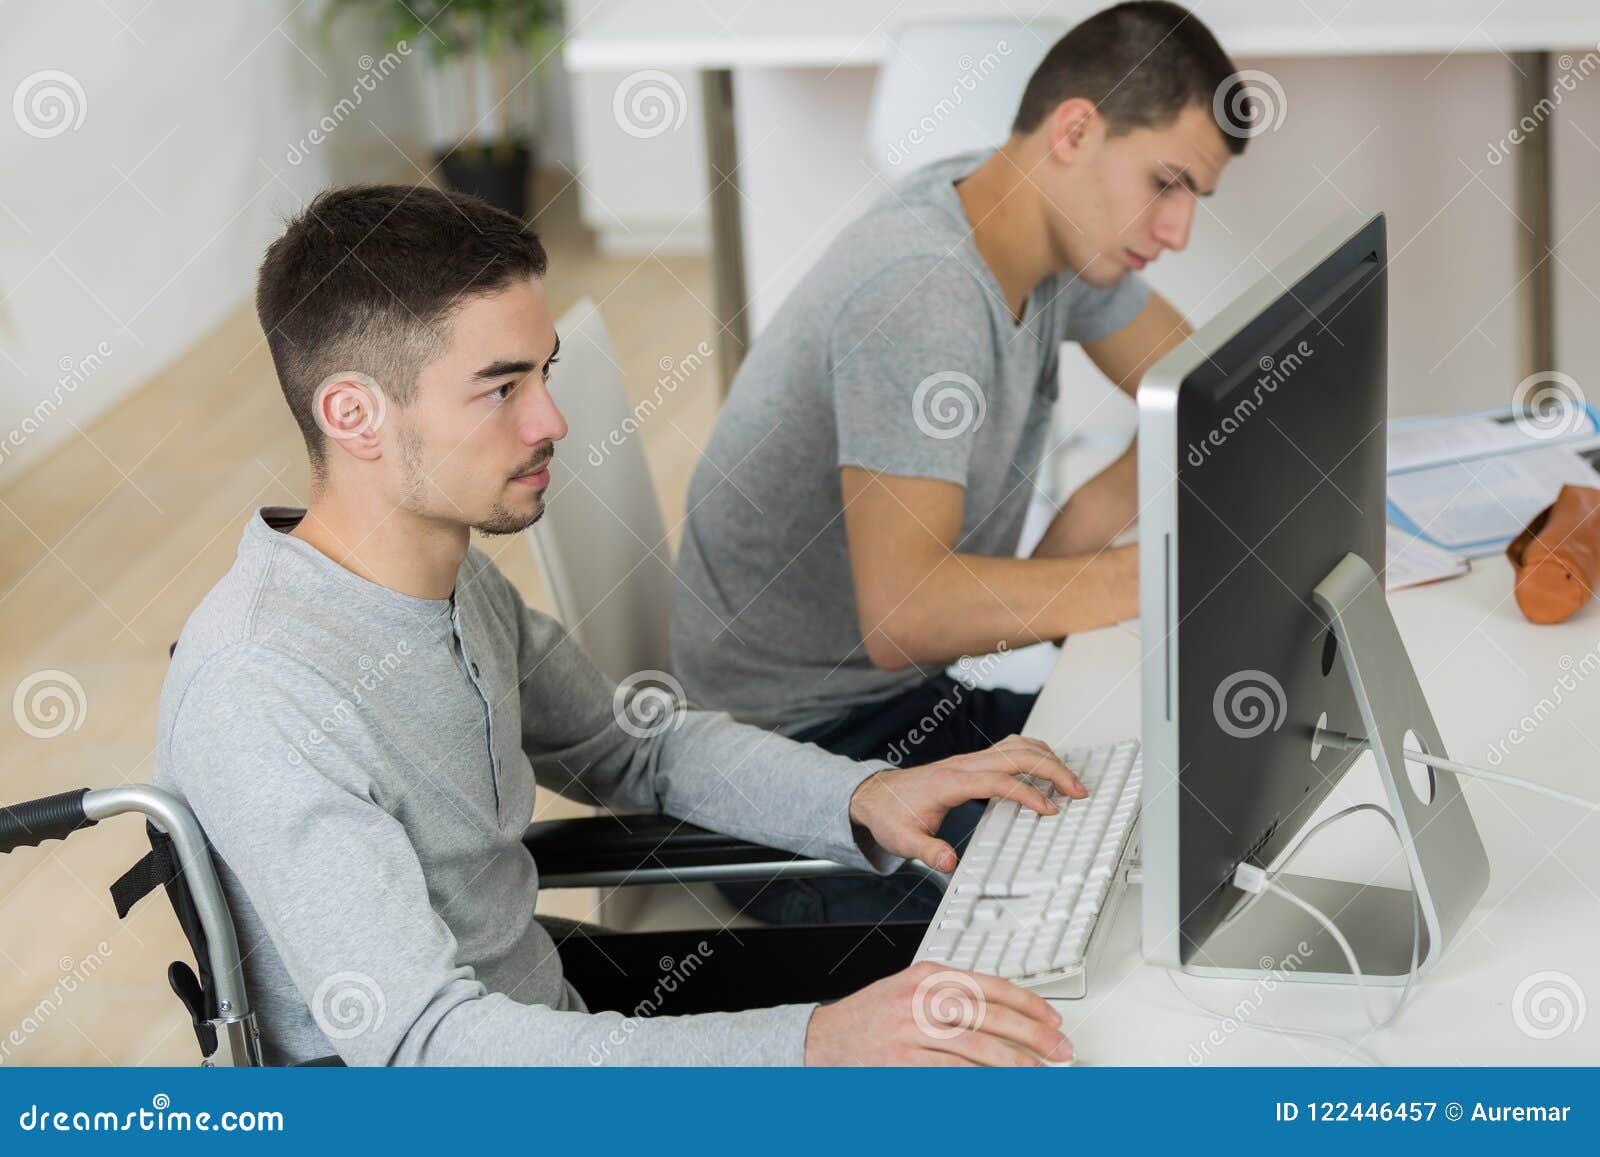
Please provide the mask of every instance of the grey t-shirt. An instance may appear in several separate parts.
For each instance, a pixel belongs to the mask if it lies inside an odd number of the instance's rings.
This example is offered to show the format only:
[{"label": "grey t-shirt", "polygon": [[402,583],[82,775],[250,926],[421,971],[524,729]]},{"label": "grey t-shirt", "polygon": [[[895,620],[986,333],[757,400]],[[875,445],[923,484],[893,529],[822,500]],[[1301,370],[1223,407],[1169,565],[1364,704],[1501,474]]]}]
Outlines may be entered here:
[{"label": "grey t-shirt", "polygon": [[1148,287],[1133,274],[1104,290],[1065,274],[1045,280],[1029,297],[1021,324],[1014,324],[997,282],[977,251],[954,184],[984,161],[975,153],[920,169],[842,232],[783,305],[744,363],[691,483],[671,633],[673,667],[693,703],[723,709],[744,720],[793,734],[917,683],[936,671],[875,668],[862,646],[844,527],[839,467],[849,465],[900,476],[942,479],[966,488],[958,550],[992,556],[1015,554],[1056,397],[1059,344],[1103,338],[1128,324],[1148,300]]},{"label": "grey t-shirt", "polygon": [[451,600],[420,600],[368,582],[287,533],[303,512],[269,507],[248,523],[234,565],[187,621],[163,687],[153,782],[185,798],[206,833],[239,936],[248,991],[258,1014],[266,1059],[274,1065],[337,1053],[349,1064],[801,1064],[811,1005],[646,1020],[586,1011],[545,928],[533,918],[540,874],[520,841],[539,786],[588,802],[663,812],[719,831],[880,872],[901,862],[856,833],[847,817],[850,794],[878,764],[857,764],[716,715],[692,711],[655,716],[643,727],[559,623],[526,607],[513,586],[479,550],[467,552]]}]

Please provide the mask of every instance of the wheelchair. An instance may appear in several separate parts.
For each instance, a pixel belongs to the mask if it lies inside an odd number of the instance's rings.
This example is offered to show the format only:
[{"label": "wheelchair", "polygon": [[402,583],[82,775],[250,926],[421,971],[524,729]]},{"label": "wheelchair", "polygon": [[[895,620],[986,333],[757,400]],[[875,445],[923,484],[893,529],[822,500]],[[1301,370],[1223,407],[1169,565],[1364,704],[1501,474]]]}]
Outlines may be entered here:
[{"label": "wheelchair", "polygon": [[[151,850],[111,885],[110,890],[119,919],[159,886],[165,891],[194,957],[194,967],[180,960],[168,966],[167,982],[189,1013],[204,1067],[258,1067],[264,1065],[258,1024],[246,990],[236,930],[201,827],[183,800],[148,783],[108,788],[81,788],[0,808],[0,855],[48,840],[63,840],[104,820],[131,813],[144,815]],[[768,848],[702,829],[665,816],[600,816],[530,823],[522,842],[540,866],[541,889],[832,877],[862,874],[858,868]],[[804,955],[807,925],[767,930],[794,941],[794,953]],[[913,861],[905,867],[943,889],[946,877]],[[342,1059],[332,1056],[300,1062],[304,1066],[340,1066]]]}]

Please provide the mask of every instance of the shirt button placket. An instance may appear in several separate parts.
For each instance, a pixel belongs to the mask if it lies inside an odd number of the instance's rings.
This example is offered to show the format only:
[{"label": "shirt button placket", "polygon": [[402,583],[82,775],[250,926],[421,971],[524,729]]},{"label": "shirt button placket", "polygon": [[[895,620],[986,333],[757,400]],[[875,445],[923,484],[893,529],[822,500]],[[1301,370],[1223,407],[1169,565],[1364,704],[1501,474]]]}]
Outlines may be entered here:
[{"label": "shirt button placket", "polygon": [[491,775],[496,815],[500,805],[499,779],[500,763],[496,750],[492,707],[481,685],[479,664],[467,653],[461,629],[459,606],[452,606],[452,622],[453,630],[471,681],[484,709],[485,733],[491,766]]}]

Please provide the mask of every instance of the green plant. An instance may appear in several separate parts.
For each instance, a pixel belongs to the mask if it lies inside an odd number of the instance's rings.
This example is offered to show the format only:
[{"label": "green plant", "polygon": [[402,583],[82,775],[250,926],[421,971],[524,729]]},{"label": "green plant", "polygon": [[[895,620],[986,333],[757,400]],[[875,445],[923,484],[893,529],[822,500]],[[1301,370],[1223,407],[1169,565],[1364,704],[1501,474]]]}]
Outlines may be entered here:
[{"label": "green plant", "polygon": [[[474,70],[489,68],[497,130],[493,149],[508,154],[515,146],[510,121],[512,92],[526,78],[513,78],[512,51],[525,53],[535,73],[554,50],[560,39],[562,9],[559,0],[329,0],[323,15],[324,35],[343,12],[353,11],[373,14],[386,39],[396,46],[405,41],[413,47],[425,47],[437,69],[458,61],[468,61]],[[476,151],[477,144],[463,142],[462,151]]]}]

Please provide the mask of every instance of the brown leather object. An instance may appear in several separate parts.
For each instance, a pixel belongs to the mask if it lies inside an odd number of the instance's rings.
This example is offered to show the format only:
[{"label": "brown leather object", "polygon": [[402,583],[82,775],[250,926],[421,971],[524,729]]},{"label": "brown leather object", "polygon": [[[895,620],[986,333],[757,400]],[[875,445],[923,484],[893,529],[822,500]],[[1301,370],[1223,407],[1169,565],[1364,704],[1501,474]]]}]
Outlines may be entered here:
[{"label": "brown leather object", "polygon": [[1524,615],[1533,623],[1548,624],[1563,622],[1586,604],[1600,585],[1600,488],[1564,484],[1555,502],[1537,515],[1508,546],[1506,553],[1515,571],[1515,598]]}]

